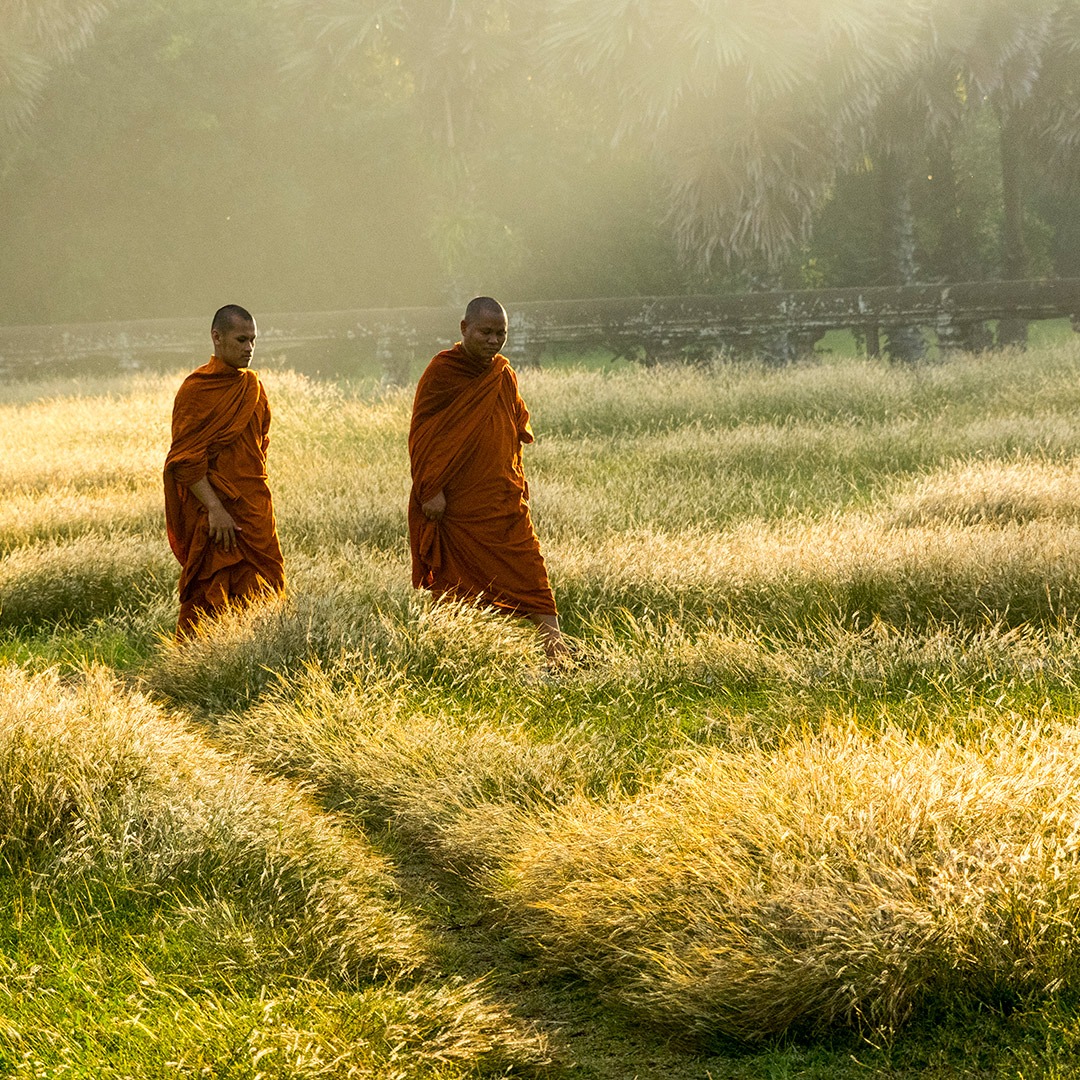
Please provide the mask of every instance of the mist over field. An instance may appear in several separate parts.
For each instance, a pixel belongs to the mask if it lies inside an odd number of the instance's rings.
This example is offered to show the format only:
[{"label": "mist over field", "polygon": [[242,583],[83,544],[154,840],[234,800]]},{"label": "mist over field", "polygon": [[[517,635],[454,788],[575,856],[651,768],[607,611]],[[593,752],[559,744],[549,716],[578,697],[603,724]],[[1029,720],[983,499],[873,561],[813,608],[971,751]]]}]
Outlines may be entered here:
[{"label": "mist over field", "polygon": [[[1080,341],[1066,319],[1027,326],[1015,318],[843,331],[776,362],[753,349],[668,352],[540,342],[517,372],[538,439],[525,449],[531,504],[574,662],[551,671],[531,626],[480,608],[434,603],[409,585],[407,436],[414,380],[431,353],[387,359],[378,335],[275,348],[268,333],[254,356],[274,412],[268,466],[289,580],[284,596],[225,612],[185,643],[175,641],[178,566],[164,532],[161,475],[180,372],[206,359],[210,313],[231,301],[263,314],[459,304],[479,293],[514,302],[1080,276],[1080,0],[0,0],[0,326],[12,341],[55,335],[55,359],[0,382],[0,1075],[20,1078],[288,1080],[648,1080],[1073,1077],[1080,1047]],[[63,323],[199,319],[187,354],[131,350],[93,365],[65,342]]]}]

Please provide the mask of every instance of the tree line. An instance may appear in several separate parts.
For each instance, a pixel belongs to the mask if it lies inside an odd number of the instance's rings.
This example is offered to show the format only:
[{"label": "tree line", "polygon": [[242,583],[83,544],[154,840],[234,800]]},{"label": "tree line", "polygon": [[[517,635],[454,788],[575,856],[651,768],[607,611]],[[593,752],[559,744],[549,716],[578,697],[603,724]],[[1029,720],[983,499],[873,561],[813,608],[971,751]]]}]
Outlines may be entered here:
[{"label": "tree line", "polygon": [[[223,293],[263,310],[311,310],[455,302],[480,289],[523,300],[719,291],[750,288],[894,284],[1080,274],[1075,185],[1080,171],[1080,0],[449,0],[6,0],[0,12],[0,241],[9,255],[0,269],[0,319],[8,323],[191,314],[214,306]],[[898,329],[888,348],[901,356],[919,348]]]}]

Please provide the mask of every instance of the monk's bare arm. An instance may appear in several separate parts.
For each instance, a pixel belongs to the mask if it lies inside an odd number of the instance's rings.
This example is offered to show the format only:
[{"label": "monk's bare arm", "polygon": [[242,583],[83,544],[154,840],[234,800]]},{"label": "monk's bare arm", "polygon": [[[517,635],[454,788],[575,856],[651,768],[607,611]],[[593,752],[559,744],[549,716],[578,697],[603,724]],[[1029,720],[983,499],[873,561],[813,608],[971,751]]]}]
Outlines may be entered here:
[{"label": "monk's bare arm", "polygon": [[190,491],[208,510],[209,536],[211,541],[220,543],[225,551],[231,551],[235,544],[238,529],[234,520],[224,507],[218,495],[209,482],[208,478],[205,476],[189,486]]},{"label": "monk's bare arm", "polygon": [[421,504],[422,513],[430,520],[439,520],[444,516],[446,508],[446,500],[444,491],[440,490],[436,495]]}]

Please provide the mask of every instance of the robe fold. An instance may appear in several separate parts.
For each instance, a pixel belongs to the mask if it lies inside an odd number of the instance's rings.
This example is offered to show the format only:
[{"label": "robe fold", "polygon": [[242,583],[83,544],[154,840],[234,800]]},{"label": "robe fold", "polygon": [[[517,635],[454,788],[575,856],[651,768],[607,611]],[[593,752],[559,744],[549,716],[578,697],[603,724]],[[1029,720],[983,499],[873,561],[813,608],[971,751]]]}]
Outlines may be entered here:
[{"label": "robe fold", "polygon": [[[557,615],[555,601],[529,511],[528,486],[523,472],[521,446],[533,441],[528,412],[519,392],[516,376],[507,359],[499,353],[489,363],[472,359],[460,344],[435,356],[418,382],[409,437],[413,485],[408,510],[413,584],[441,596],[484,603],[513,614]],[[442,490],[448,506],[441,521],[427,520],[420,506]]]},{"label": "robe fold", "polygon": [[[233,368],[214,357],[187,377],[175,397],[172,421],[172,444],[164,466],[165,511],[169,543],[182,567],[179,586],[180,604],[177,635],[188,633],[201,614],[213,612],[234,601],[285,588],[284,568],[266,470],[270,411],[266,394],[254,370]],[[230,552],[209,540],[208,511],[189,488],[205,475],[237,525],[236,543]]]}]

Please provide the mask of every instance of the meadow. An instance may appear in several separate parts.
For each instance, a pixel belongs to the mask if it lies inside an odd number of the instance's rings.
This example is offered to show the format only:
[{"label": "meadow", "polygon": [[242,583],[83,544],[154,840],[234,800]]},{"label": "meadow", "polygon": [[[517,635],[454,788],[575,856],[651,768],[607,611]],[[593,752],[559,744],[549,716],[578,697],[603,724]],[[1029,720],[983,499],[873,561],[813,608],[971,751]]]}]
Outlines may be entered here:
[{"label": "meadow", "polygon": [[1014,353],[959,357],[914,368],[833,355],[778,370],[753,365],[602,371],[569,365],[519,373],[538,439],[526,452],[534,509],[565,628],[578,641],[578,665],[553,676],[529,627],[486,611],[433,605],[410,589],[405,522],[410,391],[264,372],[274,414],[269,465],[291,585],[286,599],[228,614],[183,648],[172,643],[177,568],[164,537],[160,477],[177,374],[0,385],[0,1074],[17,1077],[456,1078],[509,1075],[602,1078],[1073,1076],[1080,1067],[1080,346],[1069,340]]}]

